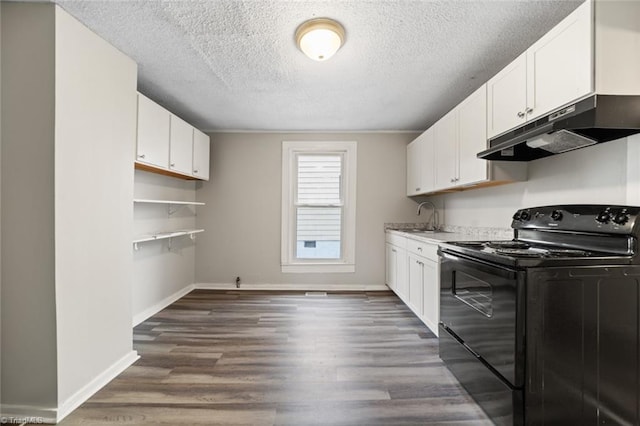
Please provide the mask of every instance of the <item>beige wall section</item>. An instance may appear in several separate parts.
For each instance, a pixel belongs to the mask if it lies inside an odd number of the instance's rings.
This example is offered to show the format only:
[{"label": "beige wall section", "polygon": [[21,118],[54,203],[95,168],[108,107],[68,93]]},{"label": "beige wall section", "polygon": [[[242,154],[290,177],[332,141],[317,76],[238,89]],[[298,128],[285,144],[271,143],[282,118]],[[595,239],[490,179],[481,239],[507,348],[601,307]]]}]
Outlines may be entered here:
[{"label": "beige wall section", "polygon": [[[170,249],[168,240],[140,243],[133,256],[134,262],[134,280],[132,288],[133,320],[135,324],[154,314],[186,288],[194,283],[195,257],[195,244],[190,238],[183,236],[172,240]],[[164,231],[195,228],[196,214],[200,214],[202,206],[186,206],[176,209],[175,213],[169,215],[168,204],[136,204],[134,210],[134,235],[141,235]],[[134,199],[152,199],[182,201],[195,201],[195,182],[136,170]],[[197,234],[198,241],[205,234]]]},{"label": "beige wall section", "polygon": [[56,6],[56,65],[55,194],[56,318],[58,337],[58,401],[63,410],[72,396],[132,352],[131,307],[131,291],[133,272],[131,236],[133,231],[133,165],[136,131],[136,105],[137,67],[136,63],[92,32],[60,8]]},{"label": "beige wall section", "polygon": [[[627,138],[537,160],[528,163],[529,173],[529,181],[490,188],[480,189],[438,196],[436,202],[440,205],[444,204],[445,224],[463,226],[500,227],[506,228],[510,226],[512,214],[519,208],[555,204],[637,204],[638,200],[634,200],[629,197],[627,187],[631,174],[627,174],[627,158],[628,154]],[[628,140],[638,142],[637,136],[631,136]]]},{"label": "beige wall section", "polygon": [[[312,288],[329,288],[340,284],[365,285],[384,285],[384,240],[383,223],[388,222],[414,222],[416,203],[406,197],[406,145],[418,135],[411,133],[282,134],[278,133],[212,133],[211,138],[211,178],[209,182],[199,182],[196,187],[197,200],[208,204],[198,210],[197,227],[207,230],[198,238],[196,256],[196,283],[233,283],[237,275],[246,284],[305,284]],[[281,172],[282,144],[284,140],[291,141],[317,140],[334,141],[358,141],[356,241],[356,272],[335,274],[284,274],[280,272]]]},{"label": "beige wall section", "polygon": [[54,163],[54,17],[51,5],[33,4],[27,9],[23,4],[1,2],[2,12],[2,163],[1,167],[2,225],[2,332],[2,405],[23,404],[27,401],[36,406],[57,407],[55,291],[54,293]]}]

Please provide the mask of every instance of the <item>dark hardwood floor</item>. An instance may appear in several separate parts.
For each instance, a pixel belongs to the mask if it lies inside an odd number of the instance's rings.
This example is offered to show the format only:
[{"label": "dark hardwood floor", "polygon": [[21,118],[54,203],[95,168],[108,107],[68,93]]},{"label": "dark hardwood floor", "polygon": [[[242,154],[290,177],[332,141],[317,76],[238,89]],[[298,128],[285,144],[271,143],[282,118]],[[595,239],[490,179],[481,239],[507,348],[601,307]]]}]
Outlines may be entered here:
[{"label": "dark hardwood floor", "polygon": [[438,340],[392,292],[330,293],[326,296],[307,295],[303,292],[197,291],[189,294],[134,329],[134,347],[142,358],[63,420],[62,425],[106,425],[111,424],[156,425],[486,425],[492,424],[438,359]]}]

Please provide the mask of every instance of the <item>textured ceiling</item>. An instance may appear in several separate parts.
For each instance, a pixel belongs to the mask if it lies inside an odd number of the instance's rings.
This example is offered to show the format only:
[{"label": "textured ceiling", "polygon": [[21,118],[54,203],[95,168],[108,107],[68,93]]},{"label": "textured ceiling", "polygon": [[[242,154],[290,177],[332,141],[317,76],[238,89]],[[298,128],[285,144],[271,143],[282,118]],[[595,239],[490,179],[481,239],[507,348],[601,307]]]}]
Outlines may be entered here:
[{"label": "textured ceiling", "polygon": [[[492,76],[575,8],[583,1],[520,1],[316,0],[120,1],[56,0],[63,8],[139,63],[139,90],[202,130],[257,130],[352,131],[365,130],[424,130]],[[311,61],[295,47],[294,33],[297,26],[307,19],[324,16],[334,18],[346,28],[346,44],[333,58],[325,62]]]}]

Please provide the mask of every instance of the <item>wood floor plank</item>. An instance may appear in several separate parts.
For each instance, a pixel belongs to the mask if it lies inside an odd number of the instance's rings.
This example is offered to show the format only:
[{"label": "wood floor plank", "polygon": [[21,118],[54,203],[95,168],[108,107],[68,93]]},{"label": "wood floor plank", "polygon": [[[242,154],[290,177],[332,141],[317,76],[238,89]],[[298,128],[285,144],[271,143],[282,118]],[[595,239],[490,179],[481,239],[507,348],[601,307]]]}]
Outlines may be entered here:
[{"label": "wood floor plank", "polygon": [[63,425],[287,425],[436,425],[482,426],[492,424],[438,358],[438,340],[392,292],[356,292],[330,293],[325,296],[306,296],[304,292],[216,291],[196,290],[134,328],[134,346],[141,358],[62,421]]}]

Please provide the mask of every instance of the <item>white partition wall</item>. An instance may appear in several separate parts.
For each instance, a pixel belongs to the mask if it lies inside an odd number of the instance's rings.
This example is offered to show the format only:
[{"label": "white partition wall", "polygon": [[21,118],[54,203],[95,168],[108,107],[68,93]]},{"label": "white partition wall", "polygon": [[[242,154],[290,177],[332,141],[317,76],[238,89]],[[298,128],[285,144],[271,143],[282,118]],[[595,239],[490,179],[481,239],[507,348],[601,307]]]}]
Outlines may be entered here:
[{"label": "white partition wall", "polygon": [[59,420],[137,358],[132,346],[131,313],[133,194],[133,165],[136,124],[136,64],[53,4],[2,2],[2,88],[2,123],[2,154],[2,252],[2,417],[38,416],[50,421]]}]

